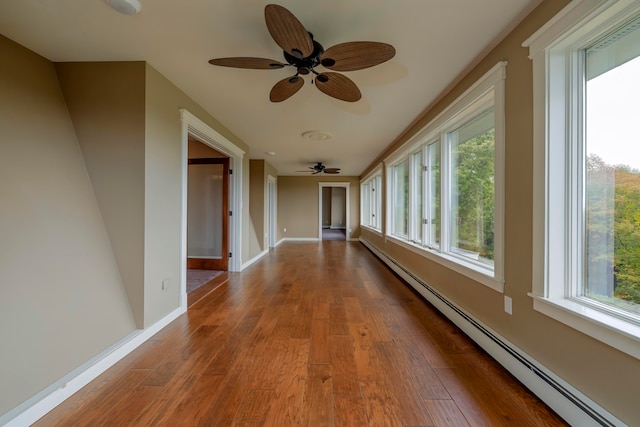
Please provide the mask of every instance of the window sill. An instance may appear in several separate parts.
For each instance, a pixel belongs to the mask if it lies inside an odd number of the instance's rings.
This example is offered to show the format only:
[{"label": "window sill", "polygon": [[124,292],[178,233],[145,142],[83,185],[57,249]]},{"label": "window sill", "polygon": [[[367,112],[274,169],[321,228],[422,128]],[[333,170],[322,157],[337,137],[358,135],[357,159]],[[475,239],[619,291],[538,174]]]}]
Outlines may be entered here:
[{"label": "window sill", "polygon": [[431,250],[391,235],[387,235],[386,238],[396,244],[411,251],[465,276],[500,293],[504,293],[504,281],[496,278],[491,275],[492,271],[484,269],[470,263],[465,263],[462,259],[452,256]]},{"label": "window sill", "polygon": [[551,299],[529,293],[534,300],[534,309],[587,335],[611,346],[640,360],[640,326],[568,299]]}]

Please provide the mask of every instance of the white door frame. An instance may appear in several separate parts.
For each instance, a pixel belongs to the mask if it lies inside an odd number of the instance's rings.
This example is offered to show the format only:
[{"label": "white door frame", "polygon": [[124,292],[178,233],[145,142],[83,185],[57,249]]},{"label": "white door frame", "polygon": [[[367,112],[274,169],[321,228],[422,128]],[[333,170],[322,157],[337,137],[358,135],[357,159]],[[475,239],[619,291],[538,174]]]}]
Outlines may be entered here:
[{"label": "white door frame", "polygon": [[345,213],[346,241],[350,241],[350,208],[349,204],[350,200],[350,182],[319,182],[319,190],[318,195],[319,199],[318,224],[318,240],[322,241],[322,193],[323,188],[328,187],[334,187],[345,188]]},{"label": "white door frame", "polygon": [[229,260],[229,271],[242,271],[242,247],[242,167],[244,152],[225,137],[185,109],[179,109],[182,123],[181,161],[182,165],[182,216],[180,257],[181,259],[180,302],[183,309],[187,309],[186,285],[187,233],[187,198],[188,190],[187,186],[188,168],[188,143],[189,135],[219,152],[229,157],[229,167],[233,172],[229,178],[229,210],[233,213],[229,220],[229,250],[233,255]]},{"label": "white door frame", "polygon": [[275,247],[276,243],[277,219],[277,179],[269,174],[267,177],[268,182],[267,187],[267,200],[268,205],[267,220],[267,248],[271,249]]}]

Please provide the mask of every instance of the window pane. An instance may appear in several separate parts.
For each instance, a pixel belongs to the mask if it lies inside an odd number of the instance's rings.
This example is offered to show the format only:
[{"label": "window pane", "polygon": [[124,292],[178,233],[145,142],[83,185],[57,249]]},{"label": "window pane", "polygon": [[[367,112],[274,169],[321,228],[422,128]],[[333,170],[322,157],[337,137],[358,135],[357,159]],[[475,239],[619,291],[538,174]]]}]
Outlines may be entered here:
[{"label": "window pane", "polygon": [[402,236],[407,237],[408,213],[408,182],[409,178],[408,167],[408,160],[405,161],[397,165],[393,168],[394,193],[393,208],[393,233]]},{"label": "window pane", "polygon": [[441,208],[440,199],[440,141],[427,146],[428,166],[428,175],[427,180],[428,196],[428,244],[433,247],[439,247],[440,243],[441,224],[440,217]]},{"label": "window pane", "polygon": [[362,191],[362,217],[363,225],[370,226],[372,225],[371,197],[370,182],[365,182],[367,183],[362,184],[361,193]]},{"label": "window pane", "polygon": [[[636,313],[640,313],[640,125],[637,102],[640,97],[640,54],[636,48],[633,59],[621,54],[627,40],[635,41],[640,35],[639,25],[632,27],[628,25],[587,50],[586,59],[587,76],[595,76],[587,81],[585,98],[586,134],[586,191],[585,240],[585,278],[583,292],[586,297]],[[602,65],[604,57],[616,58],[606,68]]]},{"label": "window pane", "polygon": [[459,255],[493,266],[494,252],[494,165],[494,111],[490,109],[449,134],[451,145],[451,228],[450,244],[451,251]]},{"label": "window pane", "polygon": [[422,157],[422,151],[412,154],[412,189],[411,194],[413,226],[413,234],[412,239],[417,243],[422,244],[423,224],[422,193],[423,166]]}]

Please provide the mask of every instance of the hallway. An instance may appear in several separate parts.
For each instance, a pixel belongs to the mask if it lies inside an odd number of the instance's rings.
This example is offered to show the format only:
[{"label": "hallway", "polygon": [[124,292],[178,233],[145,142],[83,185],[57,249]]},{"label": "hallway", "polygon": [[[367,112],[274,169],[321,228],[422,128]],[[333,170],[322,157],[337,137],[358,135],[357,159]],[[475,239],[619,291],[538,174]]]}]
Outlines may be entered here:
[{"label": "hallway", "polygon": [[229,280],[198,301],[184,314],[143,345],[39,421],[36,426],[201,426],[261,425],[274,426],[559,426],[565,423],[411,289],[358,242],[327,241],[320,243],[284,243],[242,273],[229,273]]}]

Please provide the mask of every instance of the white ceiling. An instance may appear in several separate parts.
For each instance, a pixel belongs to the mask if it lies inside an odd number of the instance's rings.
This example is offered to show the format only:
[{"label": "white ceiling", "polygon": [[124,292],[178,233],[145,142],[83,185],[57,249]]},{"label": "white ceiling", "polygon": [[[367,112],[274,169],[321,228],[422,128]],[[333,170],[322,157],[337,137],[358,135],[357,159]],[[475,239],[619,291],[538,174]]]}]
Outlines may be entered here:
[{"label": "white ceiling", "polygon": [[[104,0],[0,0],[0,33],[55,62],[145,60],[250,146],[250,159],[265,159],[275,167],[280,175],[305,175],[294,171],[305,169],[317,161],[342,169],[341,175],[357,176],[457,77],[533,8],[541,0],[327,0],[319,1],[273,0],[291,11],[325,48],[347,41],[377,41],[392,44],[398,53],[391,61],[368,69],[344,73],[360,87],[362,100],[350,103],[330,98],[311,85],[309,75],[301,91],[282,103],[270,103],[269,92],[276,82],[293,74],[292,69],[260,70],[237,69],[211,66],[207,61],[212,58],[242,56],[269,58],[284,62],[281,50],[271,38],[264,21],[265,0],[141,0],[142,12],[131,16],[122,15],[110,8]],[[334,137],[328,141],[312,142],[300,137],[307,130],[329,131]],[[264,152],[276,152],[270,157]]]}]

